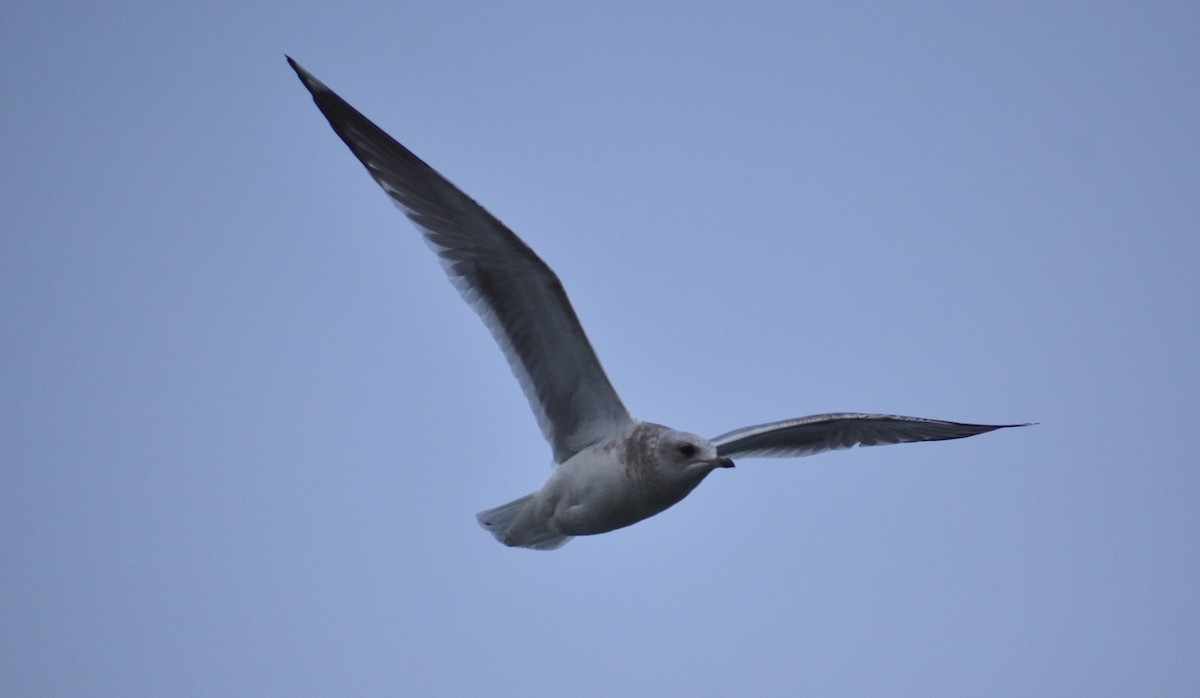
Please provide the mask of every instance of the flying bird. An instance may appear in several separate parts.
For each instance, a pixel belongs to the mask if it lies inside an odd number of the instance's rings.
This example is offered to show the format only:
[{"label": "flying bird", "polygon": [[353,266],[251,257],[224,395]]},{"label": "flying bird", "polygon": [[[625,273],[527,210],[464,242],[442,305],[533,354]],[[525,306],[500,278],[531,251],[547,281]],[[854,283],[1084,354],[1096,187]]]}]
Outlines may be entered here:
[{"label": "flying bird", "polygon": [[542,550],[557,549],[575,536],[599,534],[634,524],[676,505],[716,468],[733,468],[735,457],[797,457],[851,447],[963,438],[1023,424],[981,425],[884,414],[839,413],[815,415],[740,428],[711,439],[633,418],[608,380],[557,276],[533,250],[499,220],[287,56],[288,61],[332,127],[394,203],[415,224],[466,301],[477,311],[502,349],[531,406],[543,434],[551,446],[556,467],[541,489],[477,515],[478,522],[503,544]]}]

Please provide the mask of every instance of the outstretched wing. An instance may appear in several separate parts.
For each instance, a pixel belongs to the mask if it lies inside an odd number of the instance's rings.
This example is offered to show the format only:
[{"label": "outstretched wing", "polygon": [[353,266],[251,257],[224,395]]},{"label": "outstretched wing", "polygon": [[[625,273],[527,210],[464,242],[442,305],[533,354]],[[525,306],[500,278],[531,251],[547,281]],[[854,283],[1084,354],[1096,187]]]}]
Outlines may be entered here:
[{"label": "outstretched wing", "polygon": [[333,128],[398,207],[415,223],[436,253],[453,284],[481,316],[505,354],[559,463],[591,444],[601,440],[630,424],[631,418],[605,374],[569,302],[562,285],[551,269],[522,241],[496,218],[288,57],[288,61],[312,95],[315,102]]},{"label": "outstretched wing", "polygon": [[812,455],[826,451],[863,446],[957,439],[977,435],[998,429],[1029,425],[1025,424],[993,425],[971,424],[904,416],[850,413],[831,413],[804,417],[741,428],[711,439],[719,455],[725,457],[796,457]]}]

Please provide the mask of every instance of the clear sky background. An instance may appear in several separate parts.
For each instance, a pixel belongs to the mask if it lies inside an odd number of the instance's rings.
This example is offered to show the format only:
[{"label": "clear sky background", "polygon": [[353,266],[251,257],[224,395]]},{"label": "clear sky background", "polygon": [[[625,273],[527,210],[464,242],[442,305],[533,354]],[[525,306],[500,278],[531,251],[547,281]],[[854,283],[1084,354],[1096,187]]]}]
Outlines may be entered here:
[{"label": "clear sky background", "polygon": [[[1196,3],[469,3],[7,3],[0,12],[0,688],[2,696],[656,695],[1183,695],[1200,693],[1200,471],[1195,444],[1200,418],[1200,10]],[[285,51],[508,223],[558,271],[614,384],[637,416],[710,436],[752,423],[829,411],[877,411],[978,422],[1041,424],[949,443],[859,449],[794,460],[750,460],[715,474],[677,508],[623,531],[576,540],[554,554],[504,548],[476,525],[473,514],[536,489],[549,473],[550,453],[501,354],[418,236],[329,128],[284,60]]]}]

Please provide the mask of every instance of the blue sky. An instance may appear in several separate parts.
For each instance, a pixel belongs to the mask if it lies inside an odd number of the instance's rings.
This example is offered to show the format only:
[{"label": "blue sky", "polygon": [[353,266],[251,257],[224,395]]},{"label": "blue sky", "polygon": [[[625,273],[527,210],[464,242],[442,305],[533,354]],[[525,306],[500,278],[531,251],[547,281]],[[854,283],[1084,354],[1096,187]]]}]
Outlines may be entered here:
[{"label": "blue sky", "polygon": [[[1200,691],[1200,475],[1192,439],[1200,422],[1200,82],[1200,10],[1192,3],[869,4],[291,3],[12,5],[1,11],[0,460],[0,694],[17,696],[444,695],[1183,695]],[[285,51],[504,220],[558,271],[614,385],[637,416],[710,436],[747,424],[833,410],[877,411],[978,422],[1040,421],[1040,426],[953,442],[855,450],[796,460],[749,460],[712,476],[680,506],[628,529],[575,541],[553,554],[503,548],[475,525],[474,513],[536,489],[547,475],[551,455],[500,352],[409,225],[334,135],[282,58]]]}]

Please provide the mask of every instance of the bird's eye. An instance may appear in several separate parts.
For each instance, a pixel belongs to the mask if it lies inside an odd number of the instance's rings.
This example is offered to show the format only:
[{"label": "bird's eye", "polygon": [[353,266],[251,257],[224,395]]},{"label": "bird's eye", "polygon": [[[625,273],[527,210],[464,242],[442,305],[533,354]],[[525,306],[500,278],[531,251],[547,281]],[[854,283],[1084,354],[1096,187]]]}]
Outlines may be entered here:
[{"label": "bird's eye", "polygon": [[678,450],[681,455],[686,458],[691,458],[695,456],[696,452],[696,447],[692,444],[686,443],[679,446]]}]

